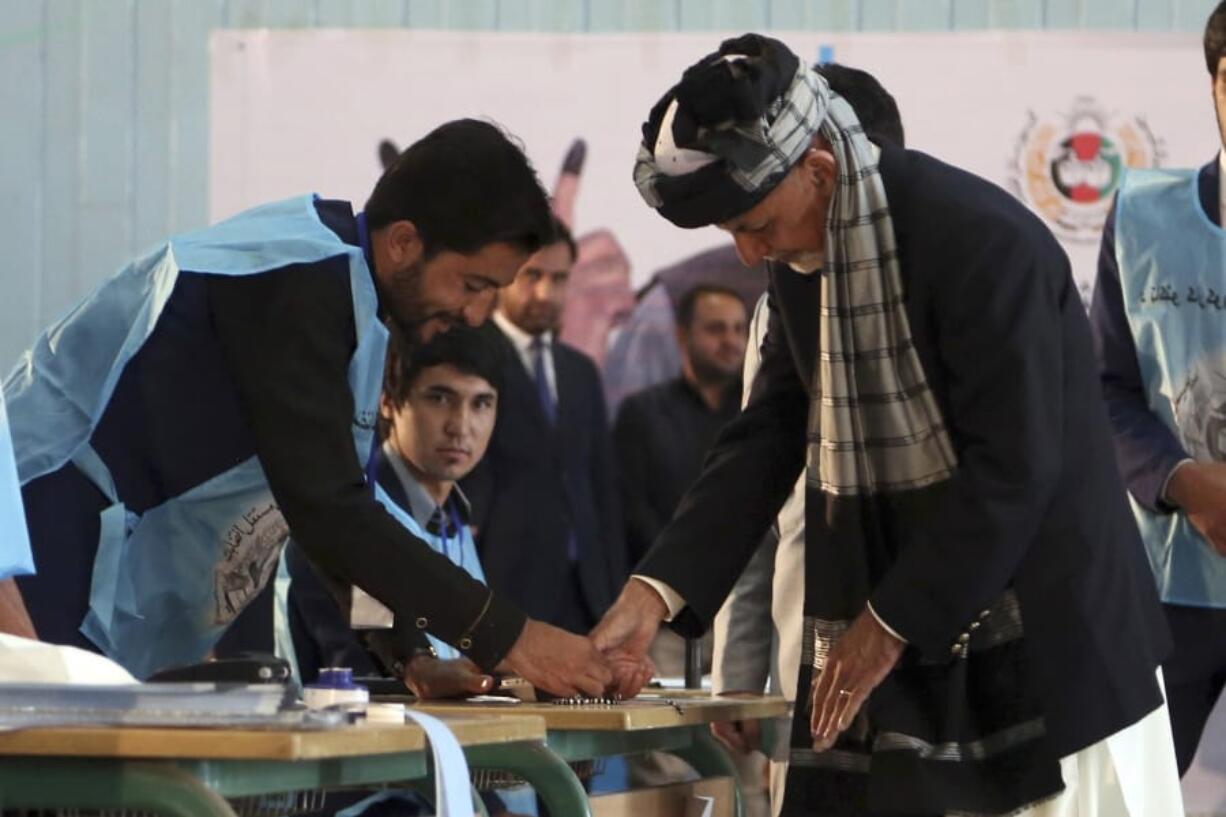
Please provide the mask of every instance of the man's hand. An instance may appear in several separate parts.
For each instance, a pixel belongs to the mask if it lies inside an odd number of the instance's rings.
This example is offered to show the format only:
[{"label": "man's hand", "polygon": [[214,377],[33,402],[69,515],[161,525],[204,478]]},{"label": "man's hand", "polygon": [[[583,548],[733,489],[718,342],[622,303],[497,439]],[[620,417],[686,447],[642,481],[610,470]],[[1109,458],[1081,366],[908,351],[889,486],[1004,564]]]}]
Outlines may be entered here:
[{"label": "man's hand", "polygon": [[582,695],[597,697],[602,695],[612,682],[613,676],[607,661],[588,638],[581,637],[539,621],[528,619],[521,634],[505,657],[502,665],[534,686],[556,695],[567,697]]},{"label": "man's hand", "polygon": [[418,698],[424,700],[465,697],[489,692],[493,686],[493,678],[483,673],[475,663],[466,658],[446,660],[423,654],[413,658],[405,669],[403,681]]},{"label": "man's hand", "polygon": [[1189,521],[1214,548],[1222,556],[1226,557],[1226,463],[1212,462],[1188,462],[1178,467],[1172,475],[1167,490],[1167,498],[1186,513]]},{"label": "man's hand", "polygon": [[866,610],[859,615],[846,632],[828,652],[824,668],[812,685],[811,702],[811,731],[814,751],[825,751],[833,746],[840,733],[849,727],[870,693],[876,688],[896,664],[906,644],[885,630],[870,611]]},{"label": "man's hand", "polygon": [[38,639],[37,635],[14,578],[9,578],[0,581],[0,633],[14,635],[30,639]]},{"label": "man's hand", "polygon": [[605,694],[614,694],[624,698],[633,697],[656,675],[657,669],[649,656],[636,656],[624,650],[617,649],[604,653],[613,673],[613,680]]},{"label": "man's hand", "polygon": [[623,697],[632,697],[637,694],[654,670],[647,659],[647,651],[668,611],[664,601],[656,591],[644,582],[632,578],[626,584],[619,597],[592,632],[591,637],[597,648],[611,657],[614,662],[616,681],[612,690]]},{"label": "man's hand", "polygon": [[758,720],[744,720],[742,721],[718,721],[710,723],[710,730],[715,737],[730,750],[742,754],[748,754],[756,750],[761,750],[761,728]]}]

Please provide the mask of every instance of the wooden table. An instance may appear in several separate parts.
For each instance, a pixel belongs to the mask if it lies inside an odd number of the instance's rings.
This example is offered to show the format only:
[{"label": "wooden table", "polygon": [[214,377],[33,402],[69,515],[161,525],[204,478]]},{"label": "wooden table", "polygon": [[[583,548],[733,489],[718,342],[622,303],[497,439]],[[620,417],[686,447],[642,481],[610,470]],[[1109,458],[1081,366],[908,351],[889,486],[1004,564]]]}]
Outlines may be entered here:
[{"label": "wooden table", "polygon": [[[324,731],[174,728],[38,728],[0,734],[0,808],[90,808],[150,811],[175,817],[234,817],[235,812],[225,799],[420,780],[428,777],[427,749],[423,730],[414,725],[366,724]],[[585,792],[567,764],[545,746],[545,720],[525,712],[492,717],[484,712],[447,713],[441,717],[458,739],[472,768],[509,772],[530,782],[554,814],[583,816],[589,813]]]},{"label": "wooden table", "polygon": [[[587,704],[574,706],[554,703],[519,703],[434,702],[416,705],[423,711],[442,716],[490,712],[502,715],[529,715],[542,718],[546,725],[548,747],[567,762],[652,751],[662,751],[681,757],[703,777],[728,776],[737,781],[736,769],[724,748],[710,735],[709,724],[720,721],[773,719],[787,714],[788,704],[782,697],[742,695],[715,698],[708,693],[662,691],[645,693],[632,700],[611,704]],[[743,803],[739,784],[736,788],[735,814],[743,815]]]}]

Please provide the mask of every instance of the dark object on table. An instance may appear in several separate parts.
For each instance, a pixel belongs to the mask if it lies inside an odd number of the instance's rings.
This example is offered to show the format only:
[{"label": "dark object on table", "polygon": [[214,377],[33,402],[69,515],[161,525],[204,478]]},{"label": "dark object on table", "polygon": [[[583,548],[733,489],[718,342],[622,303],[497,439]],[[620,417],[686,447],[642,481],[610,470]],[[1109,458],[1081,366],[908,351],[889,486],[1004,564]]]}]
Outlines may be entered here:
[{"label": "dark object on table", "polygon": [[255,653],[243,653],[233,657],[169,668],[153,674],[147,680],[151,682],[200,682],[262,684],[275,683],[284,684],[290,682],[291,668],[285,660],[269,654]]}]

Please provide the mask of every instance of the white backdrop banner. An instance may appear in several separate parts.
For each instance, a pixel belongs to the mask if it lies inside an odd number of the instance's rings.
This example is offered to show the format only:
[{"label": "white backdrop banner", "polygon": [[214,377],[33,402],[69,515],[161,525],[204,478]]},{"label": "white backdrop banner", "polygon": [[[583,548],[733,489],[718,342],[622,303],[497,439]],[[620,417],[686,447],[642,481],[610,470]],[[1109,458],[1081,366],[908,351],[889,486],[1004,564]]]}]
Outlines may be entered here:
[{"label": "white backdrop banner", "polygon": [[[721,34],[572,35],[341,30],[279,31],[215,31],[212,42],[210,212],[214,221],[256,204],[306,191],[352,200],[359,209],[380,171],[376,146],[384,139],[403,147],[447,119],[469,116],[493,118],[521,139],[546,184],[550,184],[575,138],[587,141],[587,158],[574,211],[576,233],[608,232],[628,261],[635,286],[645,283],[654,271],[726,240],[713,227],[689,232],[674,228],[643,205],[629,178],[641,125],[651,105],[691,62],[718,46]],[[1193,35],[1020,32],[820,35],[776,33],[806,60],[824,56],[872,72],[898,100],[909,145],[990,179],[1020,197],[1050,225],[1070,254],[1082,292],[1088,295],[1103,221],[1122,166],[1199,166],[1215,155],[1217,136],[1199,38]]]}]

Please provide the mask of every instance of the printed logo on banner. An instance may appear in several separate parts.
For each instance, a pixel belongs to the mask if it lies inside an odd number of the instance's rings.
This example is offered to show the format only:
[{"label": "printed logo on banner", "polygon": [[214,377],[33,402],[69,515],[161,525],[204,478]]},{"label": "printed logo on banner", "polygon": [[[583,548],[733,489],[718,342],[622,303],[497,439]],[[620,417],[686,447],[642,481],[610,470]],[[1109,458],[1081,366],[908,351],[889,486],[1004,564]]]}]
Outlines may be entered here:
[{"label": "printed logo on banner", "polygon": [[1045,114],[1029,111],[1029,121],[1019,136],[1014,153],[1010,183],[1016,195],[1044,218],[1058,237],[1075,242],[1097,243],[1124,169],[1159,167],[1165,155],[1163,144],[1154,135],[1145,119],[1140,115],[1108,112],[1089,97],[1078,97],[1068,109],[1059,114]]}]

